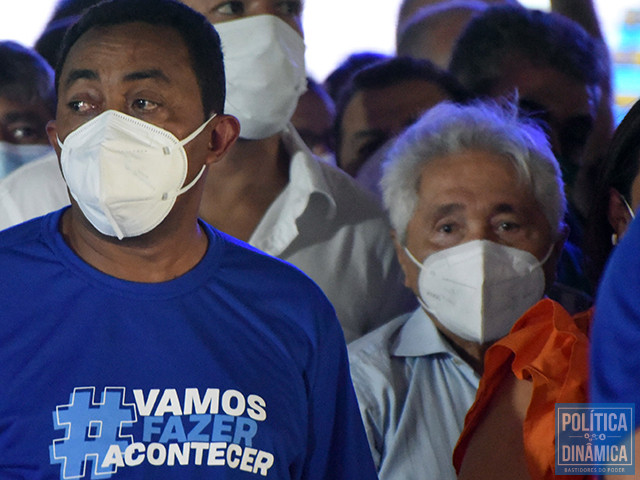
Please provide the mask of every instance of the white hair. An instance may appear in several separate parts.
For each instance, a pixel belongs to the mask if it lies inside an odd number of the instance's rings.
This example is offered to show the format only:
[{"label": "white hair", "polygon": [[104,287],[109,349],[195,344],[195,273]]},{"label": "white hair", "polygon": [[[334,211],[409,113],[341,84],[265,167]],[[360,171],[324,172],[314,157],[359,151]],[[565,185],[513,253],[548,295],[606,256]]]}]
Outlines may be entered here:
[{"label": "white hair", "polygon": [[540,127],[531,121],[519,117],[517,107],[513,105],[499,105],[491,100],[465,105],[444,102],[427,111],[419,120],[399,136],[388,153],[383,169],[381,184],[384,203],[392,225],[403,244],[406,240],[406,230],[418,202],[418,192],[423,168],[433,160],[469,150],[478,150],[499,155],[513,164],[522,182],[529,187],[555,234],[560,232],[566,210],[566,200],[559,165],[552,152],[547,139]]}]

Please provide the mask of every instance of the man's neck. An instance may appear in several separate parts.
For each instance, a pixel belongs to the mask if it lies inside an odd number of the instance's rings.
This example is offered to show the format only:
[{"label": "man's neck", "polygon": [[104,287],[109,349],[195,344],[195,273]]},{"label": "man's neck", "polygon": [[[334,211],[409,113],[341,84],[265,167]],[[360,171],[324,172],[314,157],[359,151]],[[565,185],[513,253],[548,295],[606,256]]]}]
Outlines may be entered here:
[{"label": "man's neck", "polygon": [[138,237],[119,239],[102,235],[93,228],[83,216],[75,204],[62,215],[60,229],[64,239],[74,252],[90,265],[108,275],[125,280],[144,283],[156,283],[172,280],[186,273],[198,264],[205,254],[208,246],[208,237],[197,222],[193,222],[193,228],[178,227],[170,221],[164,222],[151,232]]},{"label": "man's neck", "polygon": [[288,184],[290,158],[284,149],[280,135],[261,140],[241,140],[235,143],[224,158],[210,167],[200,208],[200,216],[207,222],[220,230],[244,241],[248,241],[260,221],[272,203]]}]

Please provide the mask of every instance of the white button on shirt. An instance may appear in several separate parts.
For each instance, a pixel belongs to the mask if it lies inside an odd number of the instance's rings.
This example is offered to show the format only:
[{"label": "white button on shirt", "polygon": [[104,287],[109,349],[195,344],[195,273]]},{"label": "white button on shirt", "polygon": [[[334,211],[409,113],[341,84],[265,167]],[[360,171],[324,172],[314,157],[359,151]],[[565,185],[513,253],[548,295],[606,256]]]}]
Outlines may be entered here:
[{"label": "white button on shirt", "polygon": [[372,453],[381,480],[401,479],[406,480],[455,480],[456,476],[452,463],[452,453],[463,427],[465,415],[474,401],[480,378],[470,366],[460,358],[439,333],[421,307],[412,313],[401,316],[349,345],[351,373]]}]

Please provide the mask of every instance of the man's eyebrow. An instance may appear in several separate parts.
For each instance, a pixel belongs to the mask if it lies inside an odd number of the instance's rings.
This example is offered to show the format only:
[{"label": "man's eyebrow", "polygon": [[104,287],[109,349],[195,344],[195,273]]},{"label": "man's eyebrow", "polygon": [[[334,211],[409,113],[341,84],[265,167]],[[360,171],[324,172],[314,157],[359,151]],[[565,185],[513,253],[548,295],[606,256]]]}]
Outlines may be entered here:
[{"label": "man's eyebrow", "polygon": [[448,204],[440,205],[435,209],[434,214],[434,218],[440,218],[442,217],[458,211],[464,210],[464,205],[457,203],[450,203]]},{"label": "man's eyebrow", "polygon": [[99,78],[99,77],[96,71],[88,69],[77,69],[71,71],[67,77],[64,83],[66,88],[70,87],[75,81],[82,79],[95,80]]},{"label": "man's eyebrow", "polygon": [[166,76],[162,70],[158,69],[150,69],[146,70],[135,71],[127,74],[122,78],[126,81],[132,81],[148,79],[157,79],[162,81],[165,83],[170,83],[170,79]]},{"label": "man's eyebrow", "polygon": [[493,209],[495,213],[514,213],[516,212],[516,208],[511,204],[506,203],[502,203],[497,205]]}]

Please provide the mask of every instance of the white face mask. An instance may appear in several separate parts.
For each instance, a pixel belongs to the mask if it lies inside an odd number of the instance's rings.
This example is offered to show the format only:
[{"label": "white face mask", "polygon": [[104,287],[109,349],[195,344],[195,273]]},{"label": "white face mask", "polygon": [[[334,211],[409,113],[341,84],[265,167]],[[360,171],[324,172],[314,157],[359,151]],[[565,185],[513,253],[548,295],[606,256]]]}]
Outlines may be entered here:
[{"label": "white face mask", "polygon": [[14,170],[25,164],[42,157],[54,151],[49,144],[16,144],[0,141],[0,179],[5,177]]},{"label": "white face mask", "polygon": [[120,239],[144,234],[158,226],[166,217],[173,207],[177,196],[189,190],[198,180],[204,171],[204,166],[191,182],[183,187],[188,168],[188,158],[183,146],[197,136],[215,115],[184,139],[180,141],[171,133],[156,126],[114,110],[108,110],[71,132],[62,144],[58,139],[61,149],[61,163],[63,175],[71,193],[85,216],[97,230],[106,235]]},{"label": "white face mask", "polygon": [[538,261],[531,253],[485,240],[475,240],[429,255],[421,265],[405,246],[406,253],[421,269],[418,280],[419,300],[423,307],[439,321],[447,330],[464,339],[480,344],[497,340],[507,334],[518,319],[543,296],[545,284],[544,274],[541,267],[551,254],[553,245],[542,261]]},{"label": "white face mask", "polygon": [[272,15],[259,15],[221,23],[214,24],[221,38],[226,78],[226,93],[225,112],[234,116],[240,121],[241,128],[240,137],[247,139],[262,139],[282,131],[293,115],[299,98],[306,90],[306,73],[304,59],[305,46],[301,35],[280,18]]}]

